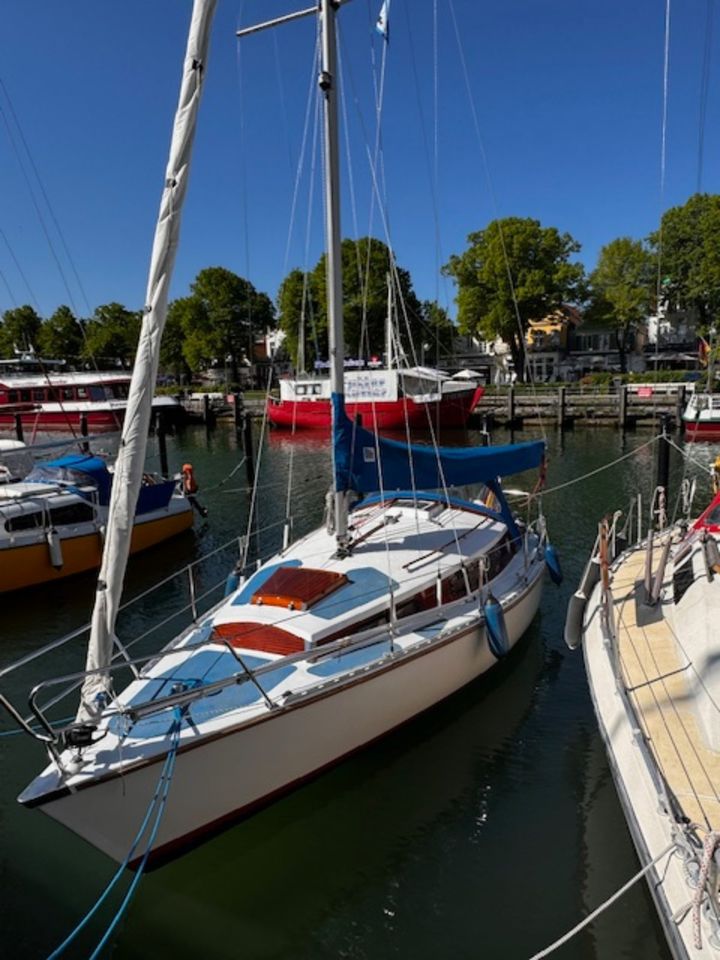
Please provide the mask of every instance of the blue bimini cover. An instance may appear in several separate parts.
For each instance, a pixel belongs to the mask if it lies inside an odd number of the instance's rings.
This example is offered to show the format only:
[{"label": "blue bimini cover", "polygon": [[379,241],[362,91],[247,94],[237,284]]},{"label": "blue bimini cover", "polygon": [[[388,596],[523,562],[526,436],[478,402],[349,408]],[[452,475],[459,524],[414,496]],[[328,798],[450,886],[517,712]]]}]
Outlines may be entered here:
[{"label": "blue bimini cover", "polygon": [[365,494],[382,490],[434,490],[477,483],[489,483],[500,477],[515,474],[540,465],[544,456],[545,445],[541,440],[493,447],[455,448],[412,445],[380,437],[352,423],[345,413],[342,395],[333,394],[333,441],[336,491],[352,490]]},{"label": "blue bimini cover", "polygon": [[104,460],[95,456],[79,454],[74,454],[55,459],[42,462],[37,465],[26,479],[30,481],[40,482],[57,481],[80,486],[92,483],[98,488],[99,504],[106,506],[109,502],[112,477]]}]

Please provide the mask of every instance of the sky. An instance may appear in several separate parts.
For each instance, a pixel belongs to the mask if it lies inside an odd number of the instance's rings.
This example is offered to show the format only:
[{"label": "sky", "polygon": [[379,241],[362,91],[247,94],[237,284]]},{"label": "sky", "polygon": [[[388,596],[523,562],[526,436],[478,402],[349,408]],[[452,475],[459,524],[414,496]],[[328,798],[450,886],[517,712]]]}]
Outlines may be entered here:
[{"label": "sky", "polygon": [[[709,6],[716,0],[673,0],[671,15],[665,184],[660,190],[665,0],[391,0],[389,46],[373,30],[381,0],[351,0],[339,13],[345,131],[340,137],[343,178],[343,237],[373,234],[390,243],[421,299],[436,299],[454,315],[454,287],[439,271],[451,254],[464,251],[468,235],[498,216],[531,217],[570,234],[582,245],[579,259],[591,270],[601,247],[618,236],[645,237],[658,226],[661,209],[682,203],[698,189],[702,78]],[[45,317],[64,303],[86,318],[98,305],[116,301],[134,310],[142,307],[192,0],[4,0],[0,53],[0,312],[29,302]],[[313,112],[304,138],[314,67],[315,26],[310,18],[237,41],[235,29],[309,5],[309,0],[218,0],[191,176],[171,297],[186,296],[199,269],[222,265],[245,277],[273,299],[290,268],[314,266],[323,249],[319,167],[313,151]],[[707,88],[702,190],[720,193],[720,12],[715,12]],[[376,178],[384,215],[379,215],[370,171],[375,139],[374,81],[379,77],[385,53],[381,164]]]}]

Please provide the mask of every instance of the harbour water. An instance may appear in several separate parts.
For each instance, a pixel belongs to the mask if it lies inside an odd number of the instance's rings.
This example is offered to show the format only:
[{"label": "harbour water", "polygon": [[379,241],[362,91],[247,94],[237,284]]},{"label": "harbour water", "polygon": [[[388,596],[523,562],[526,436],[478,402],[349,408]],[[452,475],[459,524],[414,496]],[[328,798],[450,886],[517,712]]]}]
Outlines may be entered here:
[{"label": "harbour water", "polygon": [[[651,493],[656,456],[649,432],[625,434],[603,429],[550,434],[545,514],[566,575],[560,589],[547,583],[539,615],[521,644],[487,676],[386,739],[181,858],[145,876],[106,953],[114,957],[290,958],[377,960],[388,958],[528,958],[571,928],[637,871],[638,865],[614,789],[588,693],[581,652],[569,653],[562,638],[566,601],[575,588],[604,512],[627,506],[636,488]],[[0,928],[3,957],[46,957],[86,913],[115,871],[115,864],[39,813],[19,808],[14,799],[45,761],[41,748],[23,736],[1,736],[0,741]],[[249,500],[245,472],[232,428],[222,425],[208,439],[202,428],[188,429],[170,444],[171,468],[191,460],[211,516],[195,532],[134,559],[126,590],[130,596],[244,532]],[[262,449],[259,505],[260,552],[265,555],[281,542],[288,472],[292,469],[294,530],[297,535],[320,522],[330,469],[328,444],[316,438],[271,434]],[[2,599],[0,664],[5,664],[85,622],[89,617],[94,581],[88,576]],[[561,958],[663,958],[669,955],[644,882],[554,956]],[[123,637],[137,633],[178,605],[178,588],[171,584],[124,617]],[[99,911],[68,956],[88,956],[117,910],[123,892],[117,892]],[[22,681],[81,668],[84,650],[76,644],[22,675]],[[237,553],[219,551],[198,573],[198,593],[221,581]],[[560,491],[551,489],[635,451],[636,455]],[[691,474],[711,464],[716,451],[698,445]],[[679,454],[673,454],[671,487],[676,494],[684,467]],[[696,507],[706,502],[710,482],[699,480]],[[507,484],[528,489],[535,478],[520,476]],[[510,434],[498,432],[493,442],[508,442]],[[16,681],[2,689],[17,695]]]}]

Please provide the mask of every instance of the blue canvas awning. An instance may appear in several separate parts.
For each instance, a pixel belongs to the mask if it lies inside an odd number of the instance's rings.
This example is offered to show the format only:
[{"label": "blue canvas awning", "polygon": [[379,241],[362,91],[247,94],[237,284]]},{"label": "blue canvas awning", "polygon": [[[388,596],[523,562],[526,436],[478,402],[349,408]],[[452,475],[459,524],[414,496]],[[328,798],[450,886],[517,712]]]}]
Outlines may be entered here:
[{"label": "blue canvas awning", "polygon": [[335,395],[333,399],[334,424],[335,484],[338,491],[353,490],[363,494],[384,490],[434,490],[470,484],[489,483],[500,477],[511,475],[540,466],[546,449],[543,441],[535,441],[492,447],[455,448],[412,445],[380,437],[351,422],[344,411],[343,398]]}]

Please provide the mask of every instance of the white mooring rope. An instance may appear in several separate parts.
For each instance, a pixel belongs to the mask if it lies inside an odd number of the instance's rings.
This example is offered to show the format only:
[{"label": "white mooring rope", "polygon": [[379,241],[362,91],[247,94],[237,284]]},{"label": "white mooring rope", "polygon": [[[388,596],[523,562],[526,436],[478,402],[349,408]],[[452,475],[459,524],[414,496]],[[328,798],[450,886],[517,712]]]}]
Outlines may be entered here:
[{"label": "white mooring rope", "polygon": [[676,849],[676,843],[672,842],[664,850],[602,904],[582,921],[560,938],[543,950],[534,955],[529,960],[540,960],[550,955],[570,940],[599,916],[619,899],[661,860]]},{"label": "white mooring rope", "polygon": [[703,852],[698,880],[692,902],[693,918],[693,927],[694,945],[697,950],[702,950],[701,917],[701,910],[703,901],[705,897],[706,887],[710,868],[716,848],[720,842],[720,833],[712,830],[704,836],[703,847]]}]

